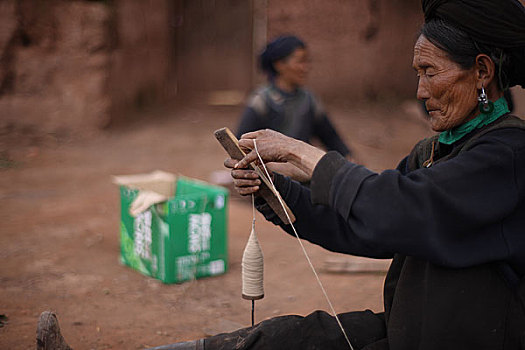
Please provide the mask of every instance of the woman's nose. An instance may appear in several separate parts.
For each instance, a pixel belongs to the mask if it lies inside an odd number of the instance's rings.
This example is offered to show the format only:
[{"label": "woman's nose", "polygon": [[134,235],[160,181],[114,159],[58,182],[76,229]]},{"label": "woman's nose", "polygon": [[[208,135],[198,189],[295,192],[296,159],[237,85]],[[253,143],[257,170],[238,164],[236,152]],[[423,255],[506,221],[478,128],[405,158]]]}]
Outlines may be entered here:
[{"label": "woman's nose", "polygon": [[421,100],[425,100],[430,98],[430,93],[427,85],[425,81],[425,79],[421,78],[418,79],[417,95],[417,99]]},{"label": "woman's nose", "polygon": [[310,69],[310,65],[308,63],[304,63],[306,64],[303,64],[301,68],[302,72],[306,74],[307,73],[308,73]]}]

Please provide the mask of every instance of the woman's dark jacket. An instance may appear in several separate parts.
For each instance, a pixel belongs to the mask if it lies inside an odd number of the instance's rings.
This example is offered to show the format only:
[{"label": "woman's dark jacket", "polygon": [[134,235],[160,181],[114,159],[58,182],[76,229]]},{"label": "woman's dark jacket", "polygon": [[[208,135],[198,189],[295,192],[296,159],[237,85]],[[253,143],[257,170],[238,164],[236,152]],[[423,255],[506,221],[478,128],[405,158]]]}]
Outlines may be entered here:
[{"label": "woman's dark jacket", "polygon": [[336,151],[345,156],[350,155],[350,150],[339,136],[328,118],[321,104],[309,91],[299,88],[293,93],[284,92],[273,85],[268,85],[255,91],[248,100],[247,105],[242,115],[236,135],[238,139],[244,133],[265,129],[272,129],[294,138],[309,143],[316,137],[329,151]]},{"label": "woman's dark jacket", "polygon": [[[387,340],[382,341],[392,350],[425,349],[525,349],[524,283],[520,280],[525,273],[525,129],[508,127],[492,130],[473,140],[481,130],[476,130],[451,146],[439,144],[431,167],[414,169],[422,163],[417,157],[421,144],[393,170],[388,170],[378,174],[346,160],[335,152],[328,152],[315,167],[310,189],[276,174],[274,183],[297,218],[295,226],[301,237],[332,251],[375,258],[394,258],[384,285],[384,297]],[[267,218],[290,232],[290,226],[284,225],[264,203],[259,208]],[[447,160],[448,155],[472,139],[468,149]]]}]

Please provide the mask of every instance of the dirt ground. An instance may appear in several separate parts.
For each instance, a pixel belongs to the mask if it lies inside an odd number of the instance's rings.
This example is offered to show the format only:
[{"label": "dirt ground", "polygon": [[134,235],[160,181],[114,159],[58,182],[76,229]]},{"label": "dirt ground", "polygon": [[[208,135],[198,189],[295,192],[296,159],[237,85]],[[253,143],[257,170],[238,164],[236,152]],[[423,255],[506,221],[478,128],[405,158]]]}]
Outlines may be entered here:
[{"label": "dirt ground", "polygon": [[[243,249],[250,230],[251,207],[248,201],[232,195],[229,212],[229,271],[224,275],[181,284],[166,285],[119,264],[119,200],[117,187],[111,183],[111,175],[139,173],[160,169],[207,181],[214,170],[221,170],[225,154],[213,136],[213,131],[223,126],[235,128],[239,108],[184,108],[149,112],[142,120],[125,127],[78,138],[65,135],[53,135],[37,138],[4,132],[1,141],[4,148],[0,173],[0,313],[7,316],[7,322],[0,321],[0,349],[31,349],[35,347],[35,332],[38,315],[45,310],[56,310],[65,337],[74,349],[136,349],[202,337],[230,322],[250,326],[250,302],[241,299],[240,263]],[[331,109],[332,120],[364,164],[377,171],[395,166],[417,140],[431,134],[416,104],[391,105]],[[265,298],[256,303],[256,321],[283,314],[307,314],[318,309],[329,309],[296,241],[259,216],[257,231],[265,257]],[[337,255],[307,243],[307,249],[338,312],[363,309],[382,310],[382,285],[385,273],[334,274],[322,271],[325,260]]]}]

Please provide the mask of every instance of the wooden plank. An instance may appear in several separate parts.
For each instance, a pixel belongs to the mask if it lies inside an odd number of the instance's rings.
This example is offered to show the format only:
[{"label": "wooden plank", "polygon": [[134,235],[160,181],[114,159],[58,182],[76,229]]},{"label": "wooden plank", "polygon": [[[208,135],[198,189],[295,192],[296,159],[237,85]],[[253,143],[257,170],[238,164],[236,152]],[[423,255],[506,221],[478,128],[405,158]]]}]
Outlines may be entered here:
[{"label": "wooden plank", "polygon": [[[279,201],[280,195],[271,185],[271,183],[264,172],[257,166],[252,163],[249,165],[258,174],[261,179],[261,183],[259,193],[266,201],[268,204],[284,223],[289,224],[287,217]],[[222,128],[215,131],[214,134],[217,139],[232,159],[242,159],[246,154],[240,147],[237,139],[228,128]],[[292,223],[296,220],[294,215],[283,199],[284,205]]]},{"label": "wooden plank", "polygon": [[350,256],[343,256],[341,257],[330,257],[325,260],[321,271],[331,273],[383,273],[387,271],[392,260],[380,260]]}]

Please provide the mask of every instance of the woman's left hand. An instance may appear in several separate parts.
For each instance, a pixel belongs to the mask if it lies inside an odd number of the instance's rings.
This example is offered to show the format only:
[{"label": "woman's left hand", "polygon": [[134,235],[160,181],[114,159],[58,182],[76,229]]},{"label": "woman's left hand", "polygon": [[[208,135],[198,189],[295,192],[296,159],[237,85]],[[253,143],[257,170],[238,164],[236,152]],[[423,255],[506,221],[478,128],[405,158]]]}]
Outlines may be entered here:
[{"label": "woman's left hand", "polygon": [[229,158],[225,160],[224,165],[227,168],[231,169],[231,175],[233,179],[233,184],[235,189],[239,194],[243,196],[257,193],[261,184],[261,181],[258,175],[254,170],[246,168],[238,168],[234,169],[234,166],[237,164],[238,160]]}]

